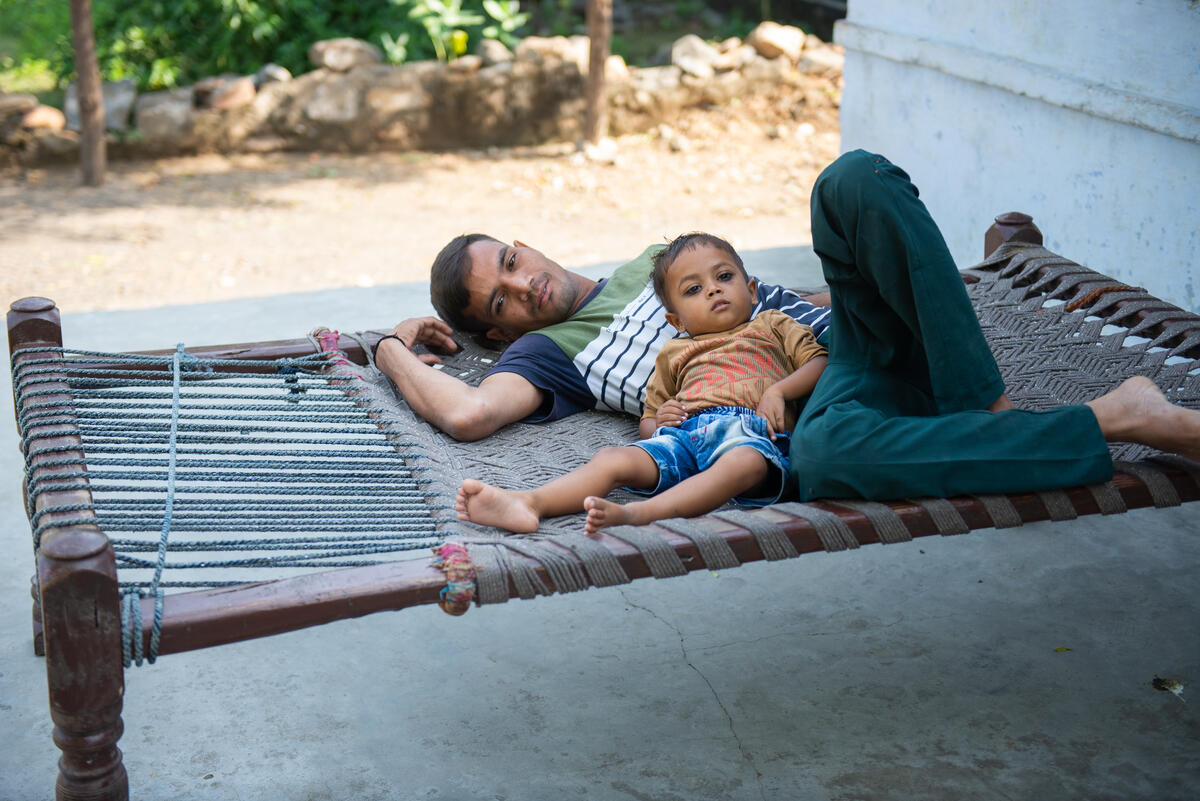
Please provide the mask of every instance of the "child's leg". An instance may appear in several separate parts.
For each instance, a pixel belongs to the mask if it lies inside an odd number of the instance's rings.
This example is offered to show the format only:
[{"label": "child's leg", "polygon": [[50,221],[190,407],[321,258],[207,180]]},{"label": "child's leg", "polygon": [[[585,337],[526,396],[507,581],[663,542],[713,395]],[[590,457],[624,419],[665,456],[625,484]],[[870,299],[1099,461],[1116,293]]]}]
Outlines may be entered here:
[{"label": "child's leg", "polygon": [[647,490],[655,487],[658,480],[658,469],[652,457],[640,447],[625,446],[601,449],[587,464],[532,490],[520,491],[504,490],[473,479],[465,479],[457,495],[456,508],[459,519],[502,528],[515,532],[535,532],[541,518],[582,511],[584,499],[594,495],[604,496],[621,485]]},{"label": "child's leg", "polygon": [[602,527],[621,525],[644,525],[653,521],[673,517],[692,517],[710,512],[736,496],[743,495],[766,478],[768,471],[768,460],[753,447],[734,447],[723,455],[707,469],[692,476],[648,500],[621,505],[597,496],[587,497],[583,503],[588,513],[585,525],[585,533],[592,534]]}]

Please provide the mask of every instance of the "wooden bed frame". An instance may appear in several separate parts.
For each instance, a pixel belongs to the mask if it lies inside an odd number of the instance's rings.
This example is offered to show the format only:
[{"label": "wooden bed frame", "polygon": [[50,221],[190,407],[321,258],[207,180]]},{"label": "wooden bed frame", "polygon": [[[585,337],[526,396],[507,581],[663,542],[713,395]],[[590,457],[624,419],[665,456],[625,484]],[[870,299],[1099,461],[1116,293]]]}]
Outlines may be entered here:
[{"label": "wooden bed frame", "polygon": [[[35,651],[45,656],[54,742],[62,751],[56,787],[59,799],[128,799],[128,780],[117,743],[122,733],[123,676],[119,595],[113,547],[99,526],[75,524],[49,528],[38,552],[33,614]],[[350,617],[438,602],[447,577],[428,560],[405,560],[368,567],[348,568],[229,588],[183,592],[166,595],[158,654],[176,653],[281,633]],[[13,302],[8,317],[10,351],[63,345],[59,314],[51,300],[27,298]],[[261,370],[257,362],[312,354],[313,344],[306,339],[194,348],[188,352],[203,357],[246,360],[245,371]],[[798,554],[824,550],[827,545],[809,520],[771,507],[755,514],[779,527]],[[751,530],[717,517],[706,523],[743,563],[768,558]],[[1005,241],[1040,241],[1040,234],[1025,215],[1001,215],[986,237],[989,252]],[[620,538],[605,535],[597,540],[613,555],[629,578],[649,577],[654,571],[642,551]],[[831,502],[811,505],[841,518],[860,545],[887,539],[865,513]],[[887,505],[913,537],[947,533],[923,505],[899,501]],[[1143,476],[1120,472],[1111,483],[1128,509],[1162,503]],[[1062,518],[1061,510],[1039,493],[1007,496],[1023,522]],[[695,541],[664,528],[650,527],[678,556],[688,571],[707,568]],[[1160,333],[1184,320],[1200,332],[1195,315],[1162,313],[1165,304],[1159,302],[1151,309],[1129,307],[1125,310]],[[974,497],[948,499],[970,529],[997,526],[986,505]],[[1181,502],[1200,500],[1197,472],[1184,468],[1161,472]],[[1081,487],[1063,491],[1056,498],[1069,503],[1073,516],[1102,512],[1094,491]],[[38,496],[35,509],[92,502],[89,489],[47,491]],[[45,464],[46,457],[33,456],[28,479],[38,482],[70,468]],[[81,437],[67,431],[46,442],[82,458]],[[354,362],[365,363],[362,341],[342,336],[338,347]],[[149,645],[154,600],[143,599],[142,638]],[[527,558],[527,565],[553,592],[554,580],[542,564]],[[49,385],[61,392],[57,397],[69,397],[65,381]],[[1120,301],[1110,311],[1115,314],[1137,300]],[[519,590],[510,582],[507,594],[516,598]],[[17,354],[14,366],[31,357]],[[50,513],[51,524],[66,515]],[[1199,358],[1200,344],[1189,348]]]}]

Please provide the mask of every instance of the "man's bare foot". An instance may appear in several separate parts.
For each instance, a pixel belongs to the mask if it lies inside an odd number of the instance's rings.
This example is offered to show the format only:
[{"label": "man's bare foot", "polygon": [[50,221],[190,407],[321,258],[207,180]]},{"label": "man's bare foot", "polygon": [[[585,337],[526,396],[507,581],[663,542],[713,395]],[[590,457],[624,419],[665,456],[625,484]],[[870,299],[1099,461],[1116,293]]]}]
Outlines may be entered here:
[{"label": "man's bare foot", "polygon": [[590,535],[597,533],[600,528],[622,525],[640,525],[646,523],[636,511],[638,504],[621,505],[596,496],[588,496],[584,501],[584,508],[587,513],[585,524],[585,534]]},{"label": "man's bare foot", "polygon": [[502,528],[515,533],[531,533],[537,531],[540,517],[522,494],[497,488],[474,479],[465,479],[456,496],[456,508],[458,519]]},{"label": "man's bare foot", "polygon": [[1170,403],[1159,388],[1148,377],[1136,376],[1127,380],[1110,392],[1088,403],[1096,415],[1100,427],[1107,440],[1135,442],[1200,461],[1200,411],[1183,408]]}]

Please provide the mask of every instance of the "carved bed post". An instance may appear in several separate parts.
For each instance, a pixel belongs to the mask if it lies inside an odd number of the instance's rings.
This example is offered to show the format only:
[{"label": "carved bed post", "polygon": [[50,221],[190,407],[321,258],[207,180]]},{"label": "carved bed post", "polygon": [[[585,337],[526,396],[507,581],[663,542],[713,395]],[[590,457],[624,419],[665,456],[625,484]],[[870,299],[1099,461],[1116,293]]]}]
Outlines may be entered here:
[{"label": "carved bed post", "polygon": [[1031,216],[1021,212],[1009,212],[994,217],[994,224],[986,231],[984,240],[985,259],[1002,244],[1009,241],[1027,242],[1037,245],[1043,245],[1043,238],[1040,229],[1034,224]]},{"label": "carved bed post", "polygon": [[[123,672],[121,654],[120,601],[113,550],[106,536],[95,525],[68,525],[44,531],[36,563],[51,716],[55,725],[53,739],[62,752],[55,794],[59,801],[123,801],[128,800],[128,780],[117,743],[122,733]],[[62,337],[58,311],[51,300],[29,297],[12,303],[8,318],[10,352],[33,347],[61,347]],[[73,427],[54,423],[28,426],[23,435],[27,443],[42,426],[54,433],[35,440],[35,447],[63,447],[71,450],[54,452],[54,457],[82,456],[82,442]],[[92,503],[90,490],[48,490],[38,496],[37,507]],[[45,466],[40,457],[34,457],[32,479],[47,482],[56,473],[78,471],[78,467]],[[52,402],[71,397],[65,381],[40,384],[41,389],[60,390],[62,394],[41,395],[37,402]],[[91,513],[47,514],[42,522],[54,523],[55,517],[88,517]],[[14,357],[14,364],[48,354],[33,353]]]}]

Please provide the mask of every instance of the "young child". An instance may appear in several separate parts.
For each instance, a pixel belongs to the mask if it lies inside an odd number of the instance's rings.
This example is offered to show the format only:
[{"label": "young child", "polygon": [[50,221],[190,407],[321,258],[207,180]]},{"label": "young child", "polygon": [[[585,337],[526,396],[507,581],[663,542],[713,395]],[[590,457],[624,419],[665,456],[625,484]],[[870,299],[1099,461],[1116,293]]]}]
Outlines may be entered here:
[{"label": "young child", "polygon": [[[741,259],[726,241],[706,233],[680,235],[655,257],[652,281],[670,324],[686,335],[667,342],[657,358],[638,432],[643,439],[630,446],[603,448],[584,466],[530,491],[507,491],[470,478],[463,482],[455,502],[459,518],[516,532],[536,532],[541,518],[587,510],[585,533],[593,534],[602,527],[626,524],[640,525],[664,518],[705,514],[732,499],[747,505],[766,505],[780,498],[787,473],[788,433],[796,422],[789,403],[809,396],[824,368],[827,357],[810,330],[779,311],[767,310],[751,320],[757,283],[747,276]],[[603,497],[621,485],[654,497],[620,506]]]}]

